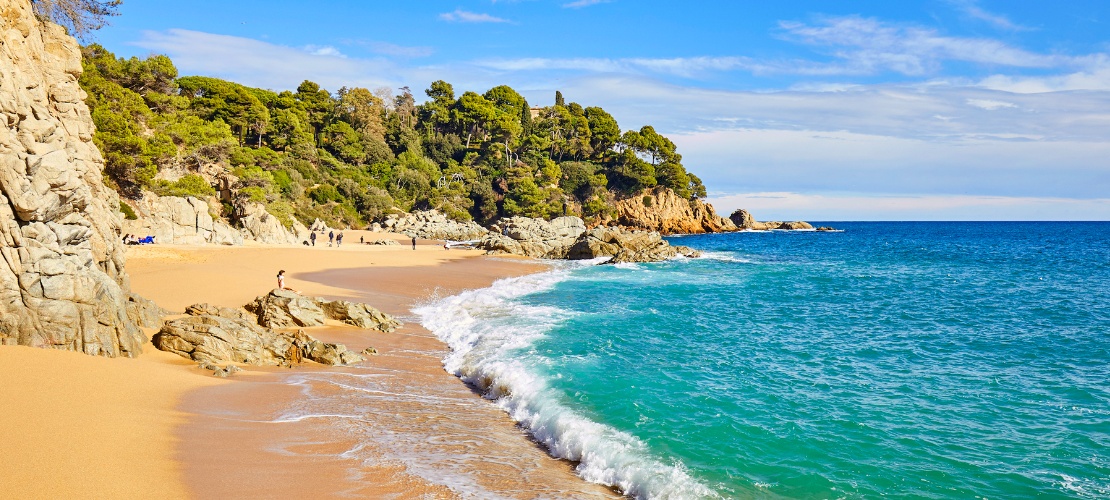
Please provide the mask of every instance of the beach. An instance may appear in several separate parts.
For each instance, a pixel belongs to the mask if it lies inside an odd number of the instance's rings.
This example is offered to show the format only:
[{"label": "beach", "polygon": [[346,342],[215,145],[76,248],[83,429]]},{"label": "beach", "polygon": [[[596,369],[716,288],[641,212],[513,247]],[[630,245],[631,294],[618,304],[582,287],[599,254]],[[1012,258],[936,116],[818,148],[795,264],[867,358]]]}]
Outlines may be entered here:
[{"label": "beach", "polygon": [[[307,295],[366,302],[402,319],[406,326],[390,334],[336,325],[308,329],[308,333],[328,342],[341,342],[357,352],[373,345],[380,354],[353,368],[307,364],[290,369],[252,367],[228,380],[215,378],[189,361],[147,346],[137,359],[96,358],[74,353],[17,347],[0,347],[5,405],[19,410],[3,412],[0,452],[22,463],[0,479],[0,490],[7,496],[26,498],[103,496],[112,498],[265,497],[336,497],[450,498],[486,494],[508,498],[530,498],[541,495],[605,498],[617,496],[608,489],[576,478],[571,463],[551,458],[502,412],[441,367],[448,348],[416,323],[409,310],[415,303],[489,285],[497,279],[546,269],[531,260],[483,257],[477,250],[444,250],[441,243],[422,241],[415,252],[409,245],[374,246],[357,244],[360,232],[350,231],[343,247],[215,246],[146,246],[129,248],[127,266],[133,291],[178,314],[194,302],[236,308],[273,288],[278,269],[286,269],[288,285]],[[336,377],[370,380],[383,389],[352,401],[333,401]],[[402,454],[420,448],[421,456]]]}]

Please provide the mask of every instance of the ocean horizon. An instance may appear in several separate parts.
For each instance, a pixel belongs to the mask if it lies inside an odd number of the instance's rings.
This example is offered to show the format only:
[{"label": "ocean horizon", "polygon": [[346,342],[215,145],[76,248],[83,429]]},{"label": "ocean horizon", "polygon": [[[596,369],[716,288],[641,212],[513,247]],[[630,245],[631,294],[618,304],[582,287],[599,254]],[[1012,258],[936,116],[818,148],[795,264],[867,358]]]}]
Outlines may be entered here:
[{"label": "ocean horizon", "polygon": [[595,261],[554,263],[551,271],[498,281],[492,287],[436,300],[414,310],[422,323],[452,348],[443,365],[502,408],[553,455],[576,463],[577,474],[587,480],[613,486],[635,498],[1106,498],[1110,493],[1110,394],[1105,383],[1110,344],[1110,223],[1096,222],[827,222],[840,232],[787,231],[749,232],[673,237],[670,241],[700,250],[704,257],[651,264],[594,265]]}]

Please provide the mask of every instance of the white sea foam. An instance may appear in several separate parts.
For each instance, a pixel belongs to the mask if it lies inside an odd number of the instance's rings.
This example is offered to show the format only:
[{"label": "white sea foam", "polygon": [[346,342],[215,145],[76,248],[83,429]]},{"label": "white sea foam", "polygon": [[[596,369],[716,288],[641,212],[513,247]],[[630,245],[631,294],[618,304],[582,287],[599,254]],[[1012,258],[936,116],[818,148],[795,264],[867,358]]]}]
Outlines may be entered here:
[{"label": "white sea foam", "polygon": [[554,271],[498,281],[488,289],[469,291],[416,308],[422,324],[448,344],[452,351],[444,360],[444,368],[479,389],[526,429],[556,457],[578,462],[577,473],[586,480],[620,488],[625,493],[636,498],[657,499],[717,498],[717,494],[691,476],[683,465],[654,455],[643,441],[630,434],[586,418],[565,404],[557,392],[548,388],[547,381],[529,368],[534,361],[528,359],[527,348],[574,313],[552,307],[525,304],[517,299],[527,294],[548,289],[567,277],[572,269],[591,263],[561,264]]},{"label": "white sea foam", "polygon": [[742,263],[755,263],[750,259],[737,256],[730,252],[722,252],[704,251],[701,258],[725,262]]}]

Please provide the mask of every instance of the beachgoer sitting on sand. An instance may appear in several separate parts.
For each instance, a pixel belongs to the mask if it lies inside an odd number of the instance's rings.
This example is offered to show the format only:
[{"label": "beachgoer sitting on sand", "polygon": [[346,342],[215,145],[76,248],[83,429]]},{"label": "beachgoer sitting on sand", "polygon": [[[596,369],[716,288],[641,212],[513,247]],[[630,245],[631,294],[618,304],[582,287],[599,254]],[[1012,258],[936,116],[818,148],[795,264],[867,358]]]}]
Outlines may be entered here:
[{"label": "beachgoer sitting on sand", "polygon": [[277,275],[278,285],[278,289],[283,290],[287,290],[292,291],[299,294],[300,292],[296,290],[286,286],[284,279],[285,270],[280,270]]}]

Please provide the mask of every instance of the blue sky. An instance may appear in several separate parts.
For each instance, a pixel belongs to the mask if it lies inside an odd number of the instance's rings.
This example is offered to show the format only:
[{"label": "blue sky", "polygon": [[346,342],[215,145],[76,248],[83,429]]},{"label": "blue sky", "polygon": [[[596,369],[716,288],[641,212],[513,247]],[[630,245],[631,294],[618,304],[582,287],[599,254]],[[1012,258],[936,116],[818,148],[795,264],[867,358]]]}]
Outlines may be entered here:
[{"label": "blue sky", "polygon": [[1110,220],[1110,2],[1080,0],[1065,2],[980,0],[821,1],[761,2],[617,0],[485,0],[381,2],[198,1],[184,4],[130,0],[95,40],[121,56],[171,55],[181,73],[223,77],[249,85],[281,90],[310,79],[333,91],[342,86],[412,88],[419,99],[430,82],[444,78],[460,92],[510,84],[536,105],[549,105],[557,88],[571,101],[605,107],[626,130],[650,123],[675,141],[688,169],[703,178],[720,213],[746,207],[761,219],[862,220]]}]

